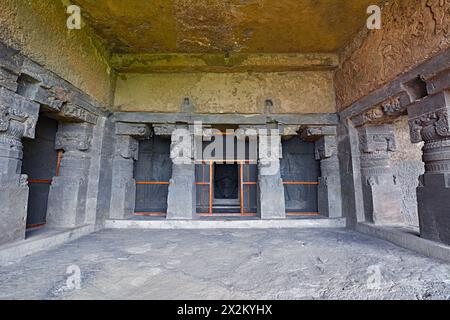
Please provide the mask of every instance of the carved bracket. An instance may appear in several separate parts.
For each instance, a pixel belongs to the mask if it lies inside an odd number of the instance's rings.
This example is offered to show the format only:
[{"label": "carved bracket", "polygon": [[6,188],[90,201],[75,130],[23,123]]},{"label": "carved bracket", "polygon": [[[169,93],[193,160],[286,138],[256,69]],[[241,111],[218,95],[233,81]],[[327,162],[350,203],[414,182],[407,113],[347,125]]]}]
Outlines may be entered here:
[{"label": "carved bracket", "polygon": [[39,105],[29,101],[18,95],[4,88],[0,88],[0,131],[19,139],[23,137],[30,138],[34,138],[39,111]]},{"label": "carved bracket", "polygon": [[121,122],[117,122],[115,126],[115,134],[118,135],[126,135],[139,139],[146,139],[150,137],[151,133],[151,131],[148,125],[144,124],[125,123]]},{"label": "carved bracket", "polygon": [[62,149],[66,151],[87,151],[90,147],[92,139],[93,131],[93,125],[86,123],[60,123],[56,136],[55,141],[55,149]]},{"label": "carved bracket", "polygon": [[317,141],[316,140],[315,147],[315,159],[317,160],[321,160],[333,157],[333,156],[337,155],[337,144],[335,136],[324,136]]},{"label": "carved bracket", "polygon": [[300,128],[300,138],[306,141],[316,141],[322,137],[325,136],[335,136],[337,133],[337,128],[334,126],[309,126],[305,127]]},{"label": "carved bracket", "polygon": [[396,146],[395,137],[392,125],[379,125],[377,126],[366,126],[359,128],[359,141],[360,151],[364,153],[373,153],[379,151],[396,151]]}]

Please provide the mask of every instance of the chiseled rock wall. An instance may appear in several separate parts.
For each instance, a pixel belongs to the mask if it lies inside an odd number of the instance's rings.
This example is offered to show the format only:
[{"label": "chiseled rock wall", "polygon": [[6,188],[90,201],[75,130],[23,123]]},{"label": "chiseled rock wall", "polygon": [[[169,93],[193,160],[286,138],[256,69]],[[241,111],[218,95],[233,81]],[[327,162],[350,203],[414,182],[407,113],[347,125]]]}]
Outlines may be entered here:
[{"label": "chiseled rock wall", "polygon": [[236,73],[168,73],[136,74],[123,74],[118,77],[114,107],[115,111],[179,112],[184,98],[189,97],[195,107],[195,111],[199,113],[264,113],[266,106],[265,102],[268,98],[273,101],[273,106],[268,108],[271,113],[322,113],[335,112],[335,100],[332,71],[298,71],[300,72]]},{"label": "chiseled rock wall", "polygon": [[445,49],[450,47],[450,0],[394,0],[387,3],[382,10],[382,29],[369,31],[365,27],[341,52],[341,68],[335,72],[335,86],[338,111],[343,110],[359,99],[393,79],[397,76]]},{"label": "chiseled rock wall", "polygon": [[[0,41],[13,48],[19,50],[26,56],[68,81],[94,98],[107,107],[111,105],[114,82],[114,73],[108,65],[109,53],[100,43],[88,27],[84,25],[81,30],[68,30],[66,24],[67,19],[66,8],[61,0],[1,0],[0,5]],[[69,2],[64,0],[65,4]]]}]

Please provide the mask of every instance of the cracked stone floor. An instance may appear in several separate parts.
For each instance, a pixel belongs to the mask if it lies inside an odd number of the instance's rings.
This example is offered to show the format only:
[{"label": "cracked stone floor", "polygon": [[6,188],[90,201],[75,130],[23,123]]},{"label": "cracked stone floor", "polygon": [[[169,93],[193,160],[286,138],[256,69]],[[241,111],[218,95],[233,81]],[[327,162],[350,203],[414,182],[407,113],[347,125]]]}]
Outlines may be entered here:
[{"label": "cracked stone floor", "polygon": [[[84,237],[55,249],[24,258],[18,263],[0,268],[0,299],[335,299],[450,299],[450,265],[400,248],[385,242],[346,229],[313,229],[307,230],[279,229],[257,230],[104,230]],[[77,265],[81,273],[80,290],[66,285],[77,282],[66,281],[76,273],[66,274],[68,267]]]}]

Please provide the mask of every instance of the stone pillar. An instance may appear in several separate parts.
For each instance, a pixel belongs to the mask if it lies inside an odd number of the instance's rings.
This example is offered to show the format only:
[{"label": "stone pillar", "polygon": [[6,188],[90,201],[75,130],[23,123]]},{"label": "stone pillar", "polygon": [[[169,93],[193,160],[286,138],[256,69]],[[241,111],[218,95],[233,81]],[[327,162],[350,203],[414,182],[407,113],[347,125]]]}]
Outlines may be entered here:
[{"label": "stone pillar", "polygon": [[323,216],[334,218],[342,217],[342,205],[341,192],[340,171],[337,150],[337,143],[336,139],[337,131],[335,126],[322,126],[318,127],[309,127],[301,131],[301,138],[307,141],[310,140],[315,141],[315,159],[320,161],[321,173],[321,177],[319,178],[318,195],[318,203],[319,213]]},{"label": "stone pillar", "polygon": [[139,142],[138,139],[147,139],[150,135],[150,130],[148,126],[144,124],[138,124],[116,123],[115,131],[116,137],[112,176],[112,184],[110,208],[110,217],[114,219],[123,219],[133,215],[135,210],[136,190],[136,182],[134,178],[134,161],[138,159]]},{"label": "stone pillar", "polygon": [[423,160],[425,164],[425,172],[419,179],[419,185],[417,189],[418,211],[419,216],[420,232],[422,237],[430,240],[439,241],[450,245],[450,127],[448,119],[450,112],[450,91],[442,91],[417,102],[408,107],[409,124],[411,135],[411,142],[416,143],[423,141],[425,142],[423,149]]},{"label": "stone pillar", "polygon": [[56,136],[55,149],[64,151],[60,166],[59,176],[53,178],[49,193],[47,217],[47,225],[53,227],[73,228],[85,224],[86,204],[89,171],[91,159],[88,152],[91,144],[93,128],[92,124],[84,122],[85,123],[60,123]]},{"label": "stone pillar", "polygon": [[259,199],[258,204],[258,209],[261,219],[281,219],[286,218],[284,187],[280,170],[280,159],[282,155],[281,147],[281,136],[277,129],[273,130],[263,129],[259,129],[258,134],[258,195]]},{"label": "stone pillar", "polygon": [[29,138],[34,138],[34,133],[39,111],[39,105],[28,101],[25,99],[4,88],[0,88],[0,244],[20,240],[25,238],[28,195],[27,176],[21,174],[22,160],[23,155],[21,139],[24,137]]},{"label": "stone pillar", "polygon": [[366,218],[367,220],[376,224],[396,224],[404,222],[401,210],[401,192],[391,167],[389,153],[396,150],[395,138],[392,125],[364,125],[358,129],[359,137],[360,159],[364,207]]},{"label": "stone pillar", "polygon": [[194,144],[193,133],[191,133],[188,126],[178,126],[173,128],[171,135],[171,151],[170,156],[173,162],[172,169],[172,176],[168,191],[168,198],[167,219],[192,219],[196,209],[195,174],[195,164],[193,160],[194,154]]},{"label": "stone pillar", "polygon": [[321,176],[319,179],[318,194],[318,203],[319,213],[323,216],[331,218],[337,218],[342,217],[342,210],[341,187],[339,163],[337,153],[337,145],[335,136],[322,136],[315,144],[315,150],[316,160],[320,160]]}]

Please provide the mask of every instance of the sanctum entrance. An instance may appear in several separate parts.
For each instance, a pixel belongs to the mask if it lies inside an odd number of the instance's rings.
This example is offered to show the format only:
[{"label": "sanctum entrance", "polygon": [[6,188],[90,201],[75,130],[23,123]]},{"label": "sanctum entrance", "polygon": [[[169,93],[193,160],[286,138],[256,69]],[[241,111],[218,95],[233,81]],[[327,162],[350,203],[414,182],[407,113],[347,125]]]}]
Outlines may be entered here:
[{"label": "sanctum entrance", "polygon": [[197,209],[197,215],[202,216],[257,216],[257,164],[248,160],[216,161],[207,161],[196,163],[195,177]]}]

